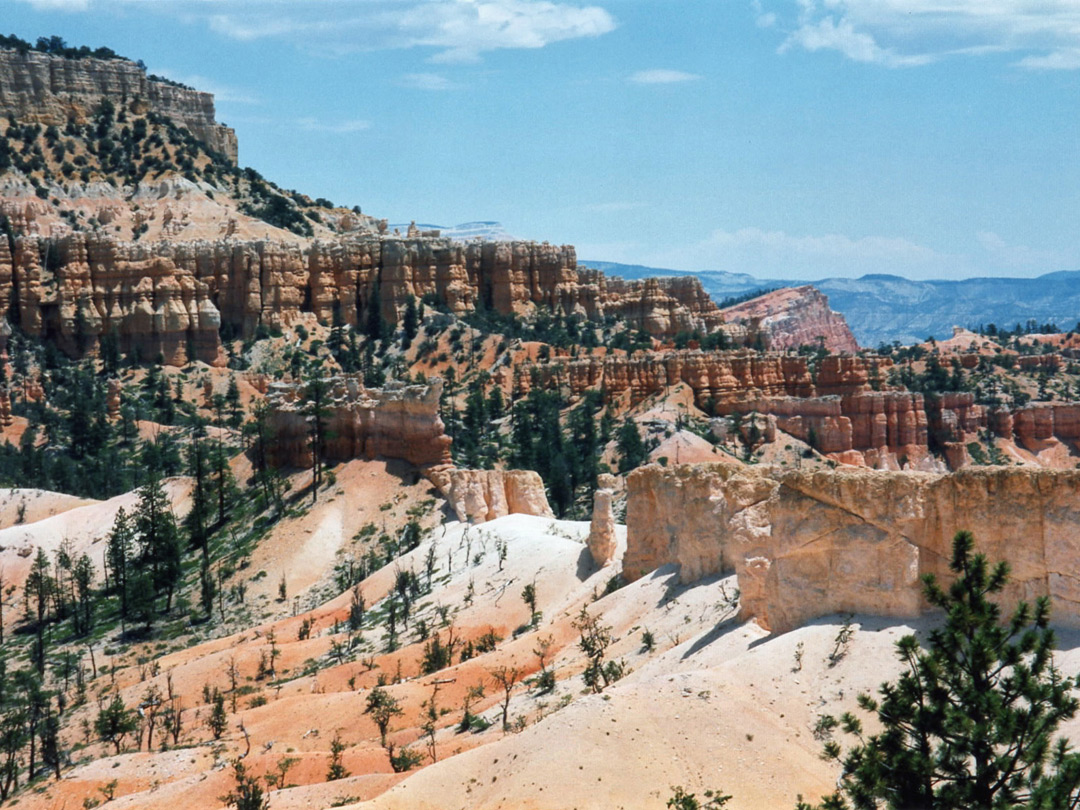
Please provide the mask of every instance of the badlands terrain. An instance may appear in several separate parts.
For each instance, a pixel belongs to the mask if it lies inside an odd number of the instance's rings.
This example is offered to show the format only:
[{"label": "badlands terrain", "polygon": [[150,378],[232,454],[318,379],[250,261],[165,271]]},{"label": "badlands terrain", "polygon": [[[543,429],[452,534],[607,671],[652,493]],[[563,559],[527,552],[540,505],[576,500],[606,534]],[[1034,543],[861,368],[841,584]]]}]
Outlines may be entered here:
[{"label": "badlands terrain", "polygon": [[792,807],[834,791],[840,769],[820,756],[829,735],[820,718],[855,710],[857,696],[900,674],[895,642],[941,624],[922,596],[921,575],[947,578],[952,535],[970,529],[981,551],[1012,566],[1003,604],[1049,596],[1058,633],[1057,665],[1071,676],[1080,671],[1080,470],[1080,336],[1051,322],[955,331],[952,338],[867,350],[818,288],[786,288],[719,306],[695,277],[627,280],[579,265],[573,246],[461,238],[388,222],[280,187],[238,164],[235,134],[216,122],[211,95],[154,77],[116,54],[80,54],[10,41],[0,51],[0,484],[0,798],[26,808],[237,807],[257,789],[272,808],[664,808],[677,792],[730,794],[729,808]]}]

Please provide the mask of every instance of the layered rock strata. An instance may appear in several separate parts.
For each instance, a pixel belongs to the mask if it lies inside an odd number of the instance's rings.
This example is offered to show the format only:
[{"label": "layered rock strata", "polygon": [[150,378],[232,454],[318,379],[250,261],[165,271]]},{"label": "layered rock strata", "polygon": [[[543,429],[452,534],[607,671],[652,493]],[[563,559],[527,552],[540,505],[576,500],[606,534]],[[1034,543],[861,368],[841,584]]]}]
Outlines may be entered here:
[{"label": "layered rock strata", "polygon": [[893,361],[875,356],[827,356],[812,364],[807,357],[742,351],[704,351],[688,350],[554,360],[525,366],[512,380],[515,396],[525,396],[534,387],[562,389],[573,400],[590,390],[601,391],[606,402],[621,400],[633,407],[680,384],[691,388],[698,408],[720,416],[757,413],[774,416],[778,429],[808,443],[821,452],[844,463],[881,468],[929,466],[931,442],[943,452],[953,469],[969,462],[963,447],[986,430],[1035,452],[1056,440],[1074,446],[1080,439],[1080,403],[1038,403],[1013,411],[976,405],[973,393],[947,393],[929,397],[884,386]]},{"label": "layered rock strata", "polygon": [[784,632],[819,616],[841,612],[913,617],[925,610],[920,579],[926,573],[948,581],[952,536],[959,530],[973,531],[978,551],[1009,563],[1012,574],[1001,601],[1005,605],[1049,595],[1057,622],[1080,626],[1080,575],[1074,563],[1080,553],[1080,472],[1007,468],[971,468],[945,475],[846,469],[808,473],[721,464],[706,464],[664,468],[653,465],[634,471],[628,479],[627,545],[623,573],[634,580],[665,564],[678,564],[683,583],[711,575],[733,572],[738,576],[742,616],[776,632]]},{"label": "layered rock strata", "polygon": [[14,113],[21,122],[34,122],[62,127],[70,117],[84,119],[94,112],[104,98],[131,105],[133,111],[140,114],[152,109],[191,131],[197,137],[235,163],[237,159],[237,140],[234,130],[215,121],[214,95],[149,78],[144,68],[126,59],[66,58],[33,51],[22,53],[16,50],[0,49],[0,109]]},{"label": "layered rock strata", "polygon": [[0,240],[0,312],[34,337],[53,338],[71,355],[93,350],[102,336],[115,333],[123,351],[137,347],[146,360],[161,352],[170,365],[198,359],[217,364],[224,362],[218,334],[223,324],[236,334],[251,336],[260,325],[272,330],[289,326],[304,312],[313,312],[323,322],[361,323],[373,305],[388,323],[398,323],[410,299],[432,297],[459,316],[487,306],[504,315],[525,315],[540,307],[600,320],[610,315],[625,318],[632,326],[662,336],[695,329],[706,331],[720,327],[717,311],[694,278],[627,282],[576,269],[574,248],[527,242],[461,244],[447,239],[354,238],[301,244],[263,240],[130,243],[96,233],[71,233],[58,238],[16,237],[12,253],[6,240]]},{"label": "layered rock strata", "polygon": [[856,353],[860,347],[842,315],[831,310],[827,297],[813,286],[806,286],[777,290],[720,311],[726,322],[743,323],[766,338],[767,348],[777,350],[797,348],[804,345],[824,348],[833,353]]},{"label": "layered rock strata", "polygon": [[[324,459],[333,462],[361,458],[373,459],[379,457],[404,460],[419,467],[450,465],[450,437],[446,435],[438,410],[443,383],[437,379],[426,385],[387,384],[383,389],[366,389],[357,375],[329,378],[324,409],[325,442]],[[274,437],[271,462],[279,466],[308,467],[313,463],[310,440],[313,415],[299,385],[288,383],[272,383],[268,390],[269,427]]]}]

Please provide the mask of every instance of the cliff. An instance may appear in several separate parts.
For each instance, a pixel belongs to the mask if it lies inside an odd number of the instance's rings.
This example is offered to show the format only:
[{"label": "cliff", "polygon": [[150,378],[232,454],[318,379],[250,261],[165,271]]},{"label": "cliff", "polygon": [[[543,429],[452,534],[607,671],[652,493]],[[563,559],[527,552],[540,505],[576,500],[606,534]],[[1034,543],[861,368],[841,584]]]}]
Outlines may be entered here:
[{"label": "cliff", "polygon": [[[450,439],[445,433],[438,409],[443,384],[438,379],[427,385],[389,384],[382,389],[366,389],[355,375],[330,378],[327,403],[325,459],[332,462],[381,457],[404,460],[419,467],[450,465]],[[272,464],[308,468],[312,462],[310,443],[310,416],[298,385],[288,383],[272,383],[268,390],[269,427],[274,436]]]},{"label": "cliff", "polygon": [[757,413],[775,416],[778,429],[812,445],[820,452],[847,464],[893,469],[907,466],[932,468],[931,445],[942,452],[953,469],[971,462],[964,448],[985,429],[1036,454],[1059,442],[1071,447],[1080,441],[1080,403],[1035,403],[1013,412],[1001,407],[993,409],[977,404],[971,392],[946,393],[933,396],[891,389],[884,385],[893,361],[877,356],[828,356],[815,361],[803,356],[745,351],[709,351],[687,350],[557,359],[525,366],[513,381],[515,396],[525,396],[534,387],[559,387],[575,400],[591,389],[601,392],[606,402],[620,401],[631,408],[680,384],[691,389],[696,406],[712,416]]},{"label": "cliff", "polygon": [[168,364],[186,363],[189,350],[208,363],[223,362],[217,331],[222,324],[247,337],[261,324],[272,329],[288,326],[307,310],[328,324],[337,314],[345,324],[359,325],[376,299],[386,322],[397,323],[410,298],[433,297],[459,316],[487,306],[504,315],[527,315],[540,307],[574,313],[599,321],[609,315],[626,318],[632,326],[666,335],[692,327],[713,328],[708,299],[695,284],[659,285],[608,280],[577,272],[573,248],[528,242],[463,244],[440,238],[393,238],[370,236],[300,243],[272,240],[160,241],[152,243],[121,242],[99,232],[78,232],[56,237],[17,236],[13,255],[4,239],[0,245],[0,311],[30,335],[55,339],[71,355],[93,350],[101,336],[116,332],[123,351],[138,345],[144,359],[162,352]]},{"label": "cliff", "polygon": [[739,579],[742,617],[782,633],[818,616],[842,611],[909,617],[924,611],[920,577],[930,573],[947,582],[952,536],[959,530],[973,531],[978,551],[1009,563],[1013,575],[1002,597],[1003,605],[1044,595],[1050,596],[1056,622],[1080,626],[1080,575],[1073,564],[1077,553],[1076,526],[1080,520],[1080,472],[1007,468],[972,468],[945,475],[841,469],[811,473],[705,463],[667,469],[651,465],[633,472],[628,479],[627,544],[623,574],[632,581],[664,564],[677,564],[682,582],[733,571]]},{"label": "cliff", "polygon": [[15,113],[20,121],[63,127],[69,117],[84,119],[107,98],[116,103],[130,103],[134,112],[141,113],[151,109],[172,119],[235,164],[237,160],[237,140],[233,129],[216,122],[213,94],[149,79],[145,70],[133,62],[124,59],[66,58],[32,51],[24,53],[14,50],[0,49],[0,109]]},{"label": "cliff", "polygon": [[843,316],[831,310],[827,296],[814,287],[808,285],[777,290],[720,311],[724,320],[735,323],[743,323],[766,336],[767,347],[775,350],[794,349],[804,345],[824,348],[833,353],[856,353],[860,347]]}]

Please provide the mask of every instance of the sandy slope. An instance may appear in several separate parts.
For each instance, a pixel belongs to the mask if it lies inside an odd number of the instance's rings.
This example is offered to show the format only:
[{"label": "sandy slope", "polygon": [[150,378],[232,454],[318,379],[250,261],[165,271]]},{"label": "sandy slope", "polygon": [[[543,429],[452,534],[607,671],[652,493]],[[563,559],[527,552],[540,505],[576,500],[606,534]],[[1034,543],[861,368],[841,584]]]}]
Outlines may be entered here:
[{"label": "sandy slope", "polygon": [[[20,501],[25,493],[36,493],[27,497],[28,522],[14,525],[14,505],[10,506],[13,520],[0,523],[7,527],[0,530],[0,567],[3,571],[5,587],[13,585],[20,589],[39,547],[51,557],[64,541],[69,541],[75,554],[88,553],[100,572],[105,538],[111,528],[117,512],[122,506],[129,515],[136,507],[140,498],[137,490],[103,501],[77,499],[66,495],[29,490],[0,490],[0,514],[6,517],[8,504]],[[164,482],[166,491],[175,509],[182,513],[186,508],[186,499],[191,486],[188,478],[171,478]],[[29,523],[31,504],[41,517]]]},{"label": "sandy slope", "polygon": [[19,524],[19,508],[23,507],[22,524],[30,524],[74,508],[94,504],[94,500],[50,491],[30,488],[0,489],[0,529]]},{"label": "sandy slope", "polygon": [[[383,628],[367,625],[356,653],[337,664],[332,645],[347,642],[348,591],[306,613],[282,618],[200,645],[172,647],[157,654],[156,666],[129,666],[92,684],[91,696],[106,695],[116,685],[128,705],[137,705],[152,685],[166,693],[170,681],[185,710],[180,749],[114,755],[97,742],[73,754],[77,763],[62,780],[19,799],[22,807],[74,808],[115,778],[118,808],[216,808],[233,783],[229,761],[242,753],[252,773],[268,773],[286,756],[295,758],[286,789],[271,793],[272,810],[328,806],[349,800],[364,808],[662,808],[674,785],[730,792],[734,809],[793,807],[797,793],[813,799],[834,785],[835,769],[818,757],[822,743],[811,734],[818,715],[855,709],[855,697],[898,671],[891,647],[901,634],[926,627],[856,616],[854,637],[836,665],[829,665],[842,619],[832,616],[777,638],[735,620],[736,584],[730,576],[679,587],[672,570],[662,570],[604,595],[619,563],[597,570],[583,544],[588,524],[513,515],[478,527],[449,522],[435,528],[420,546],[361,583],[367,606],[378,611],[399,570],[413,570],[424,579],[426,560],[434,560],[432,592],[419,598],[399,650],[388,653]],[[302,557],[320,554],[386,496],[392,476],[361,461],[342,473],[344,493],[322,499],[306,515],[283,522],[277,550],[299,572]],[[394,775],[364,703],[381,676],[404,711],[391,725],[390,742],[426,752],[419,726],[424,720],[423,702],[433,698],[439,707],[433,764],[427,755],[420,770]],[[580,674],[585,664],[572,623],[583,605],[613,631],[609,658],[622,660],[630,672],[600,695],[587,693]],[[493,630],[502,640],[494,650],[430,675],[421,675],[420,620],[460,645]],[[508,715],[516,731],[501,730],[500,692],[490,675],[497,666],[517,667],[522,680],[536,673],[539,640],[551,637],[558,683],[555,693],[541,696],[520,683],[512,692]],[[236,667],[243,690],[222,740],[213,742],[205,724],[204,684],[229,692],[229,667]],[[458,733],[466,691],[483,682],[486,696],[473,708],[493,724],[483,733]],[[348,779],[326,783],[330,741],[336,732],[344,742]],[[260,658],[269,654],[272,630],[280,684],[255,680]],[[1080,667],[1080,633],[1064,635],[1061,662],[1070,673]],[[520,592],[534,582],[543,618],[533,631]],[[89,705],[73,711],[71,729],[97,712],[93,696]],[[653,633],[655,650],[642,647],[644,631]],[[309,638],[298,638],[305,620],[312,626]]]}]

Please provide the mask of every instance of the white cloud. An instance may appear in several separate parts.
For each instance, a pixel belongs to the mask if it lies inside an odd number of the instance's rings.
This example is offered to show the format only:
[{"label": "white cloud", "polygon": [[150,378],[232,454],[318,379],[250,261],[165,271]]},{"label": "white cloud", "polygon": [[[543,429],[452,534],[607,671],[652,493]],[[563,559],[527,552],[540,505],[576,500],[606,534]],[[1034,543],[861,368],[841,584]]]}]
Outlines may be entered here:
[{"label": "white cloud", "polygon": [[[782,231],[747,227],[735,230],[717,229],[697,240],[692,240],[653,251],[639,251],[634,254],[622,253],[622,260],[645,265],[691,270],[705,269],[749,273],[762,278],[813,279],[828,277],[855,277],[872,273],[885,273],[921,278],[952,276],[957,270],[970,268],[968,257],[945,254],[902,237],[874,235],[856,238],[841,234],[795,235]],[[593,258],[607,258],[594,253]]]},{"label": "white cloud", "polygon": [[[1080,69],[1080,0],[794,0],[776,0],[771,5],[783,24],[777,25],[791,32],[781,46],[781,52],[796,47],[811,51],[834,50],[853,60],[897,67],[920,65],[949,56],[972,55],[1006,51],[1017,55],[1016,65],[1031,69]],[[757,8],[759,19],[764,10]]]},{"label": "white cloud", "polygon": [[665,84],[680,83],[702,79],[702,76],[677,70],[663,69],[650,69],[636,72],[629,77],[629,81],[640,84]]},{"label": "white cloud", "polygon": [[615,21],[609,13],[600,7],[583,7],[543,0],[443,0],[439,2],[414,3],[399,17],[399,26],[411,43],[444,49],[433,58],[441,62],[472,61],[482,52],[500,49],[536,49],[561,40],[603,35],[614,29]]},{"label": "white cloud", "polygon": [[22,0],[39,3],[94,3],[100,6],[134,4],[190,22],[200,22],[221,35],[241,41],[281,39],[324,52],[335,53],[354,51],[421,47],[433,49],[432,62],[475,62],[483,53],[501,49],[534,49],[565,40],[600,36],[613,30],[617,24],[611,14],[600,6],[553,0],[156,0],[152,3],[141,0]]},{"label": "white cloud", "polygon": [[1011,244],[994,232],[978,232],[975,237],[986,253],[991,265],[996,268],[1012,270],[1043,271],[1058,269],[1068,263],[1063,257],[1053,252],[1031,248],[1027,246]]},{"label": "white cloud", "polygon": [[398,79],[397,84],[404,87],[429,91],[446,91],[455,89],[459,86],[444,76],[433,73],[415,73],[413,74],[405,74]]},{"label": "white cloud", "polygon": [[311,117],[304,117],[296,120],[296,125],[302,129],[309,131],[322,132],[334,134],[348,134],[370,129],[372,123],[362,120],[351,120],[335,123],[323,122]]},{"label": "white cloud", "polygon": [[88,9],[90,0],[21,0],[38,10],[47,11],[57,10],[66,11],[84,11]]},{"label": "white cloud", "polygon": [[928,55],[900,56],[890,49],[882,48],[870,34],[857,31],[849,20],[842,20],[838,23],[833,17],[827,17],[817,22],[804,24],[785,41],[780,50],[784,52],[794,45],[798,45],[808,51],[835,50],[855,61],[861,62],[880,63],[890,66],[902,66],[924,64],[932,59]]}]

